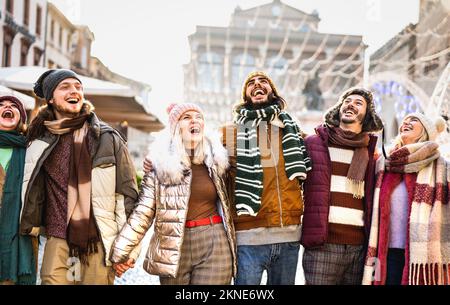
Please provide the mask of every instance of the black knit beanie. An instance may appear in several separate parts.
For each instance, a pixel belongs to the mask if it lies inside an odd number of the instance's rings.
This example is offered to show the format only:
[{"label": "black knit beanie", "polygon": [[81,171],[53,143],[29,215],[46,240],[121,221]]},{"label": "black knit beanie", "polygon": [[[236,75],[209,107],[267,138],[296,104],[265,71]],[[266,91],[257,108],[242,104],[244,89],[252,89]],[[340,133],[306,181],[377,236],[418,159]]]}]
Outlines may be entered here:
[{"label": "black knit beanie", "polygon": [[33,91],[38,97],[43,98],[47,101],[51,100],[53,96],[54,91],[60,82],[68,78],[76,78],[81,84],[81,81],[76,73],[70,70],[62,69],[54,69],[46,71],[42,74],[34,85]]}]

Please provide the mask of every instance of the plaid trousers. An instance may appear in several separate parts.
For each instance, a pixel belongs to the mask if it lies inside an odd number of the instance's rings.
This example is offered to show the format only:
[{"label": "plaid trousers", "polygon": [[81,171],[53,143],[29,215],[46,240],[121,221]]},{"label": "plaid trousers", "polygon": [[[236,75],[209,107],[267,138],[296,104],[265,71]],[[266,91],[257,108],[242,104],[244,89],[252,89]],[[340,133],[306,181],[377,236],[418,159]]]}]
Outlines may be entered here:
[{"label": "plaid trousers", "polygon": [[364,251],[363,246],[333,244],[325,243],[323,247],[315,249],[305,249],[302,262],[305,276],[305,281],[307,285],[360,285],[362,281],[362,277],[364,264]]},{"label": "plaid trousers", "polygon": [[176,278],[166,277],[160,277],[160,281],[161,285],[227,285],[231,283],[233,269],[231,251],[224,227],[222,223],[217,224],[202,226],[191,228],[185,228],[184,238],[182,246],[178,273]]}]

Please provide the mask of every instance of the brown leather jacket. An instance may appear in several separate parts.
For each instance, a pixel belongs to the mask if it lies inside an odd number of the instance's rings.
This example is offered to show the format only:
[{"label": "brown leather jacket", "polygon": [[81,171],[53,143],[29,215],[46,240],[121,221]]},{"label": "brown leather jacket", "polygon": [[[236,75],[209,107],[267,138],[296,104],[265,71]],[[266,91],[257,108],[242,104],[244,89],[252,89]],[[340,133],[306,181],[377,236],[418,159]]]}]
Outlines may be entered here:
[{"label": "brown leather jacket", "polygon": [[272,124],[266,124],[262,121],[258,129],[258,143],[261,153],[261,160],[263,167],[263,190],[261,200],[262,204],[257,216],[237,215],[234,202],[235,179],[237,170],[236,165],[236,146],[237,126],[234,124],[228,124],[222,128],[222,139],[223,145],[227,148],[229,156],[230,164],[229,178],[227,183],[236,231],[245,230],[261,227],[279,227],[291,225],[297,225],[301,223],[301,216],[303,213],[303,201],[301,187],[298,179],[289,180],[286,174],[283,154],[282,141],[282,132],[281,128]]}]

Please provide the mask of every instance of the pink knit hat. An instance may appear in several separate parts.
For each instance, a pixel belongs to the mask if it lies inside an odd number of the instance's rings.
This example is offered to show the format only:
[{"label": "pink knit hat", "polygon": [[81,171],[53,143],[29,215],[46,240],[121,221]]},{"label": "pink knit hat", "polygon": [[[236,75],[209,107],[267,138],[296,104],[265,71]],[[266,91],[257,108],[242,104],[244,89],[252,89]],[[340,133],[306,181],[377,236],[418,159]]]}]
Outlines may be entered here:
[{"label": "pink knit hat", "polygon": [[188,111],[195,111],[203,115],[203,111],[198,105],[191,103],[185,103],[179,104],[173,103],[168,106],[167,111],[167,112],[169,116],[169,120],[170,130],[173,132],[176,125],[183,113],[187,112]]}]

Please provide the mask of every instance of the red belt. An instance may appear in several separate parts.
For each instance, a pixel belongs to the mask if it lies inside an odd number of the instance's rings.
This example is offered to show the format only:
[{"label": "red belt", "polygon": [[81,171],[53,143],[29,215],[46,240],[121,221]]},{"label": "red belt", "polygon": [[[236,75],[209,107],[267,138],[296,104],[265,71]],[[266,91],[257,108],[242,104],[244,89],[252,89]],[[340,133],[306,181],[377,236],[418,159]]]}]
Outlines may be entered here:
[{"label": "red belt", "polygon": [[222,223],[222,217],[217,215],[215,215],[213,216],[201,219],[196,220],[186,221],[185,227],[187,228],[191,228],[199,226],[203,226],[213,224]]}]

